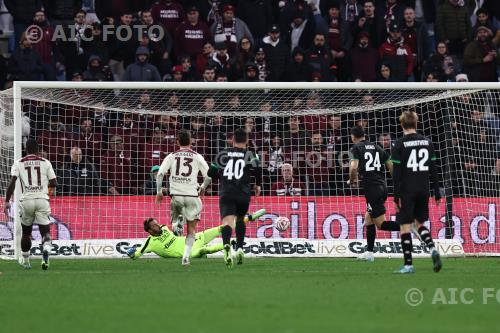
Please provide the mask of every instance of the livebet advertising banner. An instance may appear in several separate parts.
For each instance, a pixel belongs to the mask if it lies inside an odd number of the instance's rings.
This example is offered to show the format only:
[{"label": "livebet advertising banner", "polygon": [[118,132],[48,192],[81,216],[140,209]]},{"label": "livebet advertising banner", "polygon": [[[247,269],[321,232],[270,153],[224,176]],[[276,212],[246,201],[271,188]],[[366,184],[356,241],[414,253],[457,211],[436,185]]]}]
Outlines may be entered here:
[{"label": "livebet advertising banner", "polygon": [[[259,221],[251,222],[247,225],[247,236],[251,238],[271,239],[342,240],[363,240],[363,221],[366,208],[364,197],[272,197],[252,198],[251,212],[264,207],[268,212]],[[103,196],[101,197],[56,197],[51,200],[53,228],[52,233],[53,237],[62,240],[144,239],[147,235],[143,229],[143,220],[149,217],[156,217],[161,223],[169,224],[169,198],[160,205],[154,205],[154,196]],[[500,253],[500,232],[499,217],[500,198],[455,198],[453,204],[454,239],[463,245],[464,253]],[[203,197],[202,221],[199,225],[200,230],[220,225],[218,197]],[[431,200],[430,207],[430,219],[427,223],[435,239],[444,239],[445,233],[444,204],[438,206]],[[5,220],[5,215],[0,214],[0,240],[12,240],[13,222]],[[290,228],[285,232],[280,232],[273,227],[273,221],[279,216],[287,216],[291,222]],[[400,236],[396,233],[378,231],[377,237],[398,240]],[[390,198],[387,202],[388,211],[385,217],[395,220],[395,210]]]},{"label": "livebet advertising banner", "polygon": [[[366,251],[366,242],[362,240],[332,240],[282,239],[266,239],[246,238],[243,249],[247,257],[356,257]],[[127,258],[126,253],[127,249],[134,246],[136,247],[143,243],[146,239],[112,239],[106,240],[98,239],[90,240],[57,240],[53,242],[51,258]],[[375,242],[374,252],[376,257],[392,258],[397,257],[402,257],[402,249],[399,240],[380,239]],[[464,252],[460,243],[455,240],[436,240],[436,246],[443,257],[463,256]],[[413,243],[413,252],[415,257],[429,257],[429,249],[418,241]],[[6,256],[13,256],[13,250],[10,243],[0,242],[0,254]],[[42,246],[36,242],[30,252],[34,256],[42,256]],[[222,257],[222,251],[208,256],[209,257]],[[158,257],[151,253],[143,256],[145,258]],[[222,239],[217,239],[209,244],[219,243]]]}]

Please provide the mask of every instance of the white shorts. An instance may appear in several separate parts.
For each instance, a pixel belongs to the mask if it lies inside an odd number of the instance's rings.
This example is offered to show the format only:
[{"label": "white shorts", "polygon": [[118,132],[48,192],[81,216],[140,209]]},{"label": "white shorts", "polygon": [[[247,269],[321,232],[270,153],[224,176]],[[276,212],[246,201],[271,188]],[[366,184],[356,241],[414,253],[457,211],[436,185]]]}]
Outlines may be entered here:
[{"label": "white shorts", "polygon": [[43,225],[49,225],[50,223],[49,216],[51,212],[49,201],[45,199],[30,199],[24,200],[19,204],[19,212],[21,220],[21,224],[26,226],[30,226],[34,224]]},{"label": "white shorts", "polygon": [[202,207],[202,203],[200,197],[175,196],[173,196],[171,200],[171,220],[172,222],[176,221],[179,215],[182,215],[185,221],[189,221],[200,220]]}]

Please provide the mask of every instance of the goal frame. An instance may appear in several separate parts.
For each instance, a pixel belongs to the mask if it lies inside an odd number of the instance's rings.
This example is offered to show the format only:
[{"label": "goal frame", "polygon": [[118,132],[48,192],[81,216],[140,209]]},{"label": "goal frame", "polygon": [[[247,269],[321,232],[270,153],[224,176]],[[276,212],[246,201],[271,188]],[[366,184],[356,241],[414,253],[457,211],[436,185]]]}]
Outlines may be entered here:
[{"label": "goal frame", "polygon": [[[372,82],[320,82],[316,83],[304,82],[259,82],[255,83],[239,82],[182,82],[178,83],[168,82],[76,82],[54,81],[15,81],[13,85],[14,152],[14,160],[21,158],[22,152],[22,94],[24,88],[55,89],[100,89],[105,90],[128,89],[159,90],[254,90],[276,89],[299,90],[373,90],[477,90],[500,90],[500,82],[425,82],[413,83],[391,82],[384,83]],[[20,217],[15,213],[14,220],[14,258],[18,260],[20,253],[20,240],[21,230]],[[17,206],[21,191],[20,186],[16,186],[15,201]]]}]

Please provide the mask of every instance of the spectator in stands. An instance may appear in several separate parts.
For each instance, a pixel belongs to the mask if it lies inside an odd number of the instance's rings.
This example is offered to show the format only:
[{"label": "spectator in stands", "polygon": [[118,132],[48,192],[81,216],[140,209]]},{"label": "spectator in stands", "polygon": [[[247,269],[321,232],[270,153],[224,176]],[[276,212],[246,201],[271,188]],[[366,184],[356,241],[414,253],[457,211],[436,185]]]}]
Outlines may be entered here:
[{"label": "spectator in stands", "polygon": [[210,42],[206,42],[203,46],[201,54],[198,54],[195,64],[196,66],[196,70],[199,74],[199,76],[202,76],[204,70],[207,65],[208,61],[212,58],[215,51],[213,44]]},{"label": "spectator in stands", "polygon": [[287,24],[280,29],[287,34],[284,36],[290,45],[290,50],[292,50],[298,46],[305,50],[309,49],[311,47],[316,29],[316,25],[313,14],[310,10],[298,9],[293,12],[292,16],[291,24]]},{"label": "spectator in stands", "polygon": [[[59,61],[60,56],[56,47],[56,44],[53,40],[54,29],[49,25],[46,19],[45,12],[42,10],[37,10],[34,15],[33,24],[40,28],[42,35],[37,37],[39,38],[38,42],[32,45],[33,50],[37,51],[41,58],[44,80],[52,81],[56,81],[56,61]],[[59,62],[57,66],[61,66]]]},{"label": "spectator in stands", "polygon": [[414,68],[412,81],[420,81],[424,61],[431,55],[430,43],[430,39],[428,35],[428,29],[425,23],[415,21],[415,11],[413,8],[407,7],[404,12],[404,22],[402,25],[402,34],[404,41],[410,48],[414,59]]},{"label": "spectator in stands", "polygon": [[289,117],[287,127],[283,135],[283,144],[284,148],[299,152],[304,152],[309,143],[309,139],[308,134],[303,125],[301,125],[301,121],[299,117],[293,115]]},{"label": "spectator in stands", "polygon": [[311,80],[311,73],[312,75],[311,69],[305,58],[305,51],[298,46],[293,50],[292,55],[292,59],[288,64],[287,68],[285,72],[286,80],[292,82],[307,82]]},{"label": "spectator in stands", "polygon": [[109,111],[105,109],[104,103],[100,102],[96,104],[96,105],[90,118],[91,118],[96,132],[103,134],[103,139],[106,141],[109,128],[116,126],[118,120],[117,114]]},{"label": "spectator in stands", "polygon": [[171,146],[164,140],[165,136],[165,132],[161,129],[157,127],[153,131],[149,138],[145,138],[141,141],[146,141],[143,147],[140,148],[141,152],[139,162],[140,172],[144,174],[148,174],[151,167],[155,165],[161,165],[163,159],[167,156],[169,152],[173,151],[175,147]]},{"label": "spectator in stands", "polygon": [[399,0],[379,0],[376,6],[376,16],[383,20],[385,24],[385,31],[389,31],[391,26],[394,22],[398,24],[402,23],[404,16],[404,11],[406,7],[405,5],[399,2]]},{"label": "spectator in stands", "polygon": [[10,80],[15,81],[38,81],[43,79],[43,65],[39,54],[34,49],[33,51],[31,40],[27,38],[26,33],[23,33],[20,38],[19,44],[20,42],[19,48],[14,51],[9,60],[7,69],[10,76]]},{"label": "spectator in stands", "polygon": [[343,124],[342,117],[337,114],[335,115],[330,115],[328,119],[327,129],[325,135],[327,149],[338,152],[345,151],[349,149],[349,135],[348,130]]},{"label": "spectator in stands", "polygon": [[360,32],[364,32],[368,33],[369,39],[371,43],[371,46],[378,49],[378,48],[384,41],[386,33],[386,29],[385,24],[383,18],[375,15],[375,11],[376,9],[374,0],[366,0],[363,6],[363,13],[358,19],[354,27],[354,31],[355,35],[359,35]]},{"label": "spectator in stands", "polygon": [[243,126],[248,137],[248,145],[247,143],[248,149],[249,149],[257,153],[259,152],[260,147],[262,147],[262,133],[260,132],[256,132],[255,123],[255,119],[252,117],[245,117]]},{"label": "spectator in stands", "polygon": [[80,123],[79,132],[77,140],[77,145],[82,149],[83,155],[87,157],[91,163],[99,164],[101,156],[103,155],[102,146],[103,142],[103,138],[101,133],[96,133],[93,124],[92,120],[89,118],[83,118]]},{"label": "spectator in stands", "polygon": [[178,1],[172,0],[160,0],[155,2],[151,8],[151,11],[154,21],[158,22],[167,30],[171,37],[175,35],[175,29],[181,24],[185,17],[184,10],[182,6]]},{"label": "spectator in stands", "polygon": [[282,177],[281,181],[279,181],[273,184],[271,190],[270,195],[281,196],[297,196],[306,195],[306,188],[304,184],[299,180],[294,178],[292,165],[288,163],[281,164],[281,173]]},{"label": "spectator in stands", "polygon": [[391,66],[387,63],[384,63],[379,67],[378,80],[376,81],[381,82],[393,82],[395,81],[392,76],[392,70]]},{"label": "spectator in stands", "polygon": [[173,40],[172,35],[166,30],[160,32],[153,26],[154,22],[151,11],[147,10],[141,11],[141,23],[146,26],[141,37],[139,37],[139,46],[143,46],[148,48],[150,52],[150,63],[156,67],[160,73],[161,76],[165,75],[171,69],[171,55]]},{"label": "spectator in stands", "polygon": [[100,178],[99,173],[95,165],[85,157],[80,148],[76,146],[71,148],[69,161],[58,171],[58,176],[60,183],[58,193],[64,195],[96,195],[108,193],[108,194],[117,195],[118,193],[116,189],[108,184]]},{"label": "spectator in stands", "polygon": [[[85,69],[87,64],[86,61],[83,46],[83,42],[85,38],[84,31],[85,33],[85,22],[86,12],[80,9],[74,12],[73,20],[74,21],[63,26],[65,36],[74,36],[74,38],[58,38],[57,42],[58,48],[60,51],[66,71],[66,79],[71,80],[73,74],[76,72],[82,73]],[[66,22],[67,18],[60,18],[61,21]],[[54,12],[49,12],[46,7],[47,13],[55,15]],[[54,27],[54,22],[50,20],[51,23]]]},{"label": "spectator in stands", "polygon": [[306,59],[311,67],[313,72],[317,72],[321,74],[322,81],[332,81],[336,78],[331,75],[332,56],[328,49],[326,45],[326,39],[324,34],[320,32],[315,34],[313,41],[313,45],[310,49],[306,51]]},{"label": "spectator in stands", "polygon": [[199,20],[199,11],[197,7],[192,6],[187,9],[187,19],[176,28],[174,36],[174,49],[177,56],[184,55],[190,56],[192,61],[196,61],[197,57],[202,54],[203,46],[211,40],[211,35],[210,30],[206,23]]},{"label": "spectator in stands", "polygon": [[480,26],[485,26],[491,30],[492,32],[492,36],[495,36],[497,32],[498,28],[498,23],[494,22],[490,19],[488,11],[483,7],[476,11],[477,20],[476,23],[473,28],[472,31],[473,36],[477,36],[477,28]]},{"label": "spectator in stands", "polygon": [[459,4],[459,0],[445,0],[443,4],[438,9],[435,27],[436,33],[436,37],[438,41],[444,41],[448,46],[449,53],[461,57],[465,46],[468,39],[471,34],[471,23],[467,9]]},{"label": "spectator in stands", "polygon": [[215,44],[215,52],[212,57],[208,62],[207,66],[213,68],[214,68],[216,74],[222,72],[227,74],[232,72],[232,61],[227,51],[226,43],[220,42]]},{"label": "spectator in stands", "polygon": [[183,77],[183,68],[181,65],[177,65],[172,68],[172,73],[170,79],[167,81],[176,82],[181,82],[185,81]]},{"label": "spectator in stands", "polygon": [[197,72],[197,69],[195,69],[189,56],[181,56],[180,59],[180,64],[183,68],[183,77],[186,81],[190,82],[198,80],[199,76]]},{"label": "spectator in stands", "polygon": [[281,135],[275,132],[272,136],[268,144],[264,145],[262,160],[263,166],[263,173],[264,183],[267,188],[264,190],[270,190],[269,185],[278,181],[279,175],[279,170],[283,164],[283,163],[291,161],[292,159],[289,152],[283,145],[283,141]]},{"label": "spectator in stands", "polygon": [[[149,177],[145,183],[144,182],[143,190],[143,194],[146,195],[156,195],[157,191],[157,183],[156,181],[158,172],[161,166],[157,165],[153,165],[155,166],[152,166],[150,172]],[[168,188],[167,181],[166,177],[165,176],[164,181],[163,188],[166,189]]]},{"label": "spectator in stands", "polygon": [[[263,48],[261,47],[260,47],[256,50],[254,62],[257,67],[257,75],[258,81],[265,82],[263,81],[268,81],[269,71],[268,67],[265,53]],[[248,71],[248,67],[247,65],[247,69]]]},{"label": "spectator in stands", "polygon": [[442,78],[440,77],[438,73],[433,73],[431,72],[426,75],[424,79],[425,79],[425,82],[441,82]]},{"label": "spectator in stands", "polygon": [[266,36],[268,29],[274,22],[272,1],[258,0],[239,0],[237,3],[236,16],[245,22],[252,33],[254,38],[258,40]]},{"label": "spectator in stands", "polygon": [[369,32],[363,31],[358,34],[358,41],[355,47],[352,48],[350,58],[350,66],[351,64],[350,75],[353,78],[358,78],[365,82],[374,82],[377,78],[377,66],[379,59],[379,54],[377,50],[370,45]]},{"label": "spectator in stands", "polygon": [[95,22],[91,24],[91,29],[86,29],[84,34],[87,38],[82,41],[82,47],[84,51],[85,59],[89,59],[92,55],[96,55],[100,57],[103,65],[107,66],[109,61],[109,52],[107,43],[103,40],[101,23]]},{"label": "spectator in stands", "polygon": [[[361,1],[353,0],[342,0],[341,4],[333,3],[338,10],[341,17],[349,24],[351,24],[355,22],[362,12],[363,8]],[[329,8],[329,9],[333,8],[331,2]]]},{"label": "spectator in stands", "polygon": [[235,17],[234,14],[235,8],[231,5],[224,5],[222,12],[222,17],[217,18],[211,27],[211,32],[214,38],[215,43],[223,42],[226,43],[228,53],[232,56],[236,53],[237,45],[243,37],[249,38],[254,45],[254,39],[252,34],[245,22],[240,19]]},{"label": "spectator in stands", "polygon": [[[350,24],[354,21],[344,20],[341,14],[340,6],[334,3],[328,6],[329,7],[327,15],[324,16],[327,24],[326,34],[328,42],[328,46],[332,56],[332,60],[335,62],[337,75],[339,81],[347,81],[347,75],[348,69],[346,68],[347,54],[351,49],[353,43],[352,38]],[[352,3],[345,3],[346,15],[353,20],[357,19],[357,12],[359,15],[359,11],[353,12],[349,9],[357,8],[361,9],[361,5],[356,3],[356,1],[347,0],[347,2],[354,2]]]},{"label": "spectator in stands", "polygon": [[204,155],[208,153],[209,137],[205,124],[206,120],[202,117],[196,116],[191,118],[190,129],[192,144],[192,149],[201,154]]},{"label": "spectator in stands", "polygon": [[261,46],[265,54],[266,61],[269,74],[266,80],[268,81],[275,82],[284,81],[285,77],[285,72],[290,52],[289,48],[285,42],[280,36],[279,25],[273,24],[269,29],[267,36],[262,39],[262,44]]},{"label": "spectator in stands", "polygon": [[253,46],[250,39],[244,36],[240,41],[238,49],[236,55],[233,59],[232,70],[230,77],[232,81],[237,81],[243,78],[245,74],[245,66],[249,61],[253,61],[254,57]]},{"label": "spectator in stands", "polygon": [[[137,40],[133,38],[127,39],[118,39],[113,34],[108,37],[108,45],[110,57],[109,65],[112,71],[116,81],[120,81],[122,78],[127,67],[134,62],[135,57],[134,52],[137,48]],[[115,30],[116,31],[121,30],[125,31],[132,30],[132,15],[130,11],[126,10],[120,14],[120,20]]]},{"label": "spectator in stands", "polygon": [[87,70],[83,74],[83,81],[113,81],[113,76],[111,71],[108,66],[103,66],[102,61],[100,57],[96,55],[92,55],[89,59]]},{"label": "spectator in stands", "polygon": [[309,193],[312,194],[321,196],[330,194],[330,188],[331,176],[336,175],[330,167],[332,162],[330,159],[331,155],[324,144],[324,141],[321,132],[316,132],[311,135],[310,145],[307,147],[307,151],[305,157],[305,163],[300,173],[307,178],[309,186]]},{"label": "spectator in stands", "polygon": [[130,152],[124,149],[122,137],[114,135],[109,139],[109,147],[101,162],[101,174],[103,178],[108,181],[109,185],[115,188],[119,194],[133,194],[137,193],[136,182],[135,183],[136,176],[134,177],[135,168],[133,166]]},{"label": "spectator in stands", "polygon": [[42,6],[42,0],[5,0],[4,3],[7,10],[13,17],[14,33],[14,45],[17,47],[19,43],[22,33],[25,32],[26,28],[31,24],[34,13],[40,11]]},{"label": "spectator in stands", "polygon": [[74,15],[80,11],[82,7],[82,0],[52,0],[50,1],[43,1],[44,9],[47,14],[49,21],[53,26],[60,25],[68,25],[73,23]]},{"label": "spectator in stands", "polygon": [[258,74],[259,70],[259,69],[256,63],[252,62],[248,62],[245,67],[244,76],[243,78],[238,81],[243,82],[260,82]]},{"label": "spectator in stands", "polygon": [[153,65],[149,64],[148,60],[150,53],[146,47],[141,46],[137,48],[136,55],[137,59],[135,63],[130,65],[127,67],[122,81],[148,82],[162,81],[157,68]]},{"label": "spectator in stands", "polygon": [[436,53],[431,56],[426,62],[424,68],[424,74],[435,73],[441,77],[443,81],[447,81],[456,75],[460,70],[457,65],[457,61],[454,61],[452,56],[449,55],[447,45],[445,42],[438,42],[436,49]]},{"label": "spectator in stands", "polygon": [[394,23],[390,26],[389,33],[389,37],[386,42],[381,45],[379,49],[379,53],[381,61],[389,65],[391,69],[392,76],[395,81],[403,82],[408,81],[408,79],[413,72],[414,62],[414,58],[411,50],[402,37],[401,33],[401,29],[399,25]]},{"label": "spectator in stands", "polygon": [[216,72],[214,67],[208,66],[204,69],[202,76],[202,82],[215,82],[215,78]]},{"label": "spectator in stands", "polygon": [[464,60],[463,58],[464,71],[468,76],[470,81],[497,82],[498,78],[496,71],[497,64],[500,64],[500,57],[496,50],[496,46],[491,41],[492,31],[484,25],[477,28],[476,39],[468,44],[464,52]]},{"label": "spectator in stands", "polygon": [[60,165],[65,161],[66,153],[70,150],[73,139],[74,139],[72,135],[66,131],[66,127],[60,120],[58,116],[52,115],[49,120],[47,129],[43,131],[37,139],[41,147],[47,152],[49,160],[56,166]]}]

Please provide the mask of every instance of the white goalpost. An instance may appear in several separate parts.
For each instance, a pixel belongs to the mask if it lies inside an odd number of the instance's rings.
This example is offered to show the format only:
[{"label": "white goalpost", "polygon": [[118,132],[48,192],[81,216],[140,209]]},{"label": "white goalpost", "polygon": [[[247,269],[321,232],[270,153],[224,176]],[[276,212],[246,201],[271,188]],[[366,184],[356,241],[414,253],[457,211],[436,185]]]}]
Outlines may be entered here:
[{"label": "white goalpost", "polygon": [[[217,152],[228,145],[235,128],[245,128],[249,135],[249,146],[260,156],[263,176],[263,194],[252,198],[251,212],[265,207],[267,214],[248,225],[245,251],[249,256],[348,257],[357,256],[366,250],[363,223],[366,205],[362,190],[347,185],[351,126],[361,125],[371,140],[390,153],[391,143],[402,135],[397,119],[402,110],[415,110],[420,118],[418,131],[432,139],[438,156],[438,165],[443,204],[439,206],[430,201],[430,218],[427,222],[441,252],[446,256],[500,256],[500,83],[205,83],[79,82],[15,82],[12,89],[0,92],[0,206],[4,200],[12,163],[23,155],[23,143],[28,137],[38,140],[42,155],[51,161],[58,177],[58,186],[51,200],[51,234],[54,239],[53,256],[65,258],[123,258],[127,248],[141,243],[146,237],[142,223],[148,217],[158,218],[162,223],[170,225],[169,201],[154,205],[154,172],[165,156],[176,149],[175,135],[180,128],[190,129],[193,139],[193,149],[202,154],[209,164],[217,158]],[[15,258],[19,255],[20,225],[15,203],[7,216],[0,211],[0,258]],[[204,196],[200,230],[220,224],[217,191],[219,185],[215,181]],[[392,257],[401,255],[398,233],[378,231],[375,249],[375,256]],[[389,192],[386,219],[395,220],[390,173],[386,173]],[[281,232],[272,226],[278,216],[287,216],[291,222],[289,230]],[[32,253],[40,256],[39,235],[35,230]],[[415,256],[428,254],[427,248],[414,242]],[[20,186],[16,186],[15,201],[20,197]]]}]

